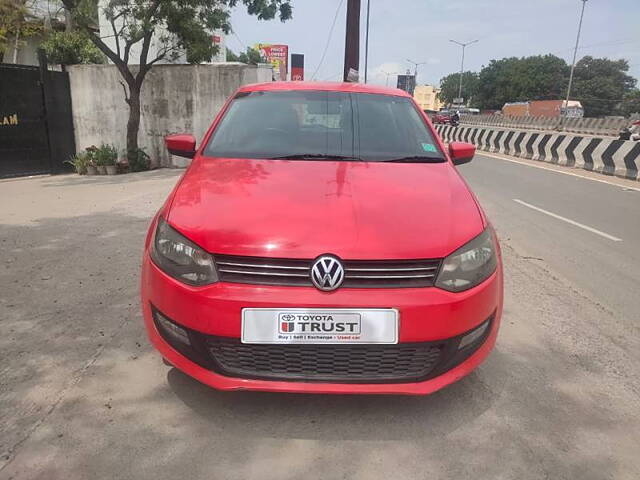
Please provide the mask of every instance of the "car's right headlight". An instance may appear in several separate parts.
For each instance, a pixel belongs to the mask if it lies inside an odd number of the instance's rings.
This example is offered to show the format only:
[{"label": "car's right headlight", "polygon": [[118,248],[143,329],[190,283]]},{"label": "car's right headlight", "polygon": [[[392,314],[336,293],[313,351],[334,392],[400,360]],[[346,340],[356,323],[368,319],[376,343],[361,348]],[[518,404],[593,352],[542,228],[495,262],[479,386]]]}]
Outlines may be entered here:
[{"label": "car's right headlight", "polygon": [[213,283],[218,281],[218,277],[213,256],[169,226],[164,219],[159,218],[151,250],[151,256],[154,262],[159,268],[172,277],[187,284],[199,286]]},{"label": "car's right headlight", "polygon": [[486,279],[497,269],[497,257],[496,246],[489,225],[482,233],[445,258],[434,286],[453,292],[460,292],[471,288],[479,284]]}]

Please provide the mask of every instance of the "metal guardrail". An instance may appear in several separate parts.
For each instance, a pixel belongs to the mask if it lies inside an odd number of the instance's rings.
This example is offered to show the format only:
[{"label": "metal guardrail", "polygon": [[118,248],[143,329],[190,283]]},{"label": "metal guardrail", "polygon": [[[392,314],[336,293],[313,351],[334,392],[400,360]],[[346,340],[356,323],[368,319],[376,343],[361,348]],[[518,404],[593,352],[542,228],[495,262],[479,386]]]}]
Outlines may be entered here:
[{"label": "metal guardrail", "polygon": [[501,128],[512,128],[530,130],[550,131],[609,136],[617,136],[622,128],[629,126],[632,122],[640,119],[640,115],[635,115],[629,118],[556,118],[532,116],[479,115],[473,115],[463,114],[460,119],[461,123],[466,125],[489,126]]}]

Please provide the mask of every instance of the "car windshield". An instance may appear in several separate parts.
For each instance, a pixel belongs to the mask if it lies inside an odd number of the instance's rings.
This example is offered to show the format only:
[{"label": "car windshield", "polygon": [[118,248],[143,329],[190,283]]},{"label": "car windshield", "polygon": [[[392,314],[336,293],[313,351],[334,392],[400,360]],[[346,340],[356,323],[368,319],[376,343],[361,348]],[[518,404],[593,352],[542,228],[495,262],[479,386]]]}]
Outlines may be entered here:
[{"label": "car windshield", "polygon": [[254,91],[237,94],[204,150],[204,155],[214,157],[287,159],[302,160],[387,161],[414,163],[421,162],[442,162],[446,159],[411,99],[388,95],[323,91]]}]

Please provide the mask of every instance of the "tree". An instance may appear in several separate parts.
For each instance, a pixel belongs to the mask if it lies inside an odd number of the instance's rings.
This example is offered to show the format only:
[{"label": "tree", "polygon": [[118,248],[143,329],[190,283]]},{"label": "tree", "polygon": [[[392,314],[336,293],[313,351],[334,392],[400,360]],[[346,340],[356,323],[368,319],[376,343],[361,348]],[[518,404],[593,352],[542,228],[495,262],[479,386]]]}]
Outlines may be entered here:
[{"label": "tree", "polygon": [[633,77],[628,75],[629,65],[626,60],[612,60],[605,58],[594,58],[590,56],[584,56],[576,65],[571,98],[581,102],[585,112],[585,116],[595,117],[618,114],[624,98],[633,91],[636,81]]},{"label": "tree", "polygon": [[226,54],[226,60],[232,62],[239,62],[251,65],[256,65],[263,62],[260,52],[256,49],[247,46],[246,52],[242,52],[238,55],[231,51],[232,50],[227,49]]},{"label": "tree", "polygon": [[[450,104],[454,102],[454,99],[458,97],[460,77],[460,73],[453,73],[442,78],[440,82],[440,92],[437,97],[445,104]],[[478,90],[478,74],[475,72],[468,71],[463,73],[462,78],[462,96],[466,101],[467,105],[472,105],[477,94]]]},{"label": "tree", "polygon": [[69,65],[78,64],[97,64],[104,63],[104,56],[83,32],[73,31],[68,32],[53,32],[48,37],[41,45],[47,55],[48,60],[52,63],[57,64]]},{"label": "tree", "polygon": [[505,103],[510,102],[549,99],[560,99],[565,91],[569,73],[568,66],[564,60],[553,55],[546,55],[519,58],[513,57],[496,60],[491,60],[488,66],[483,67],[479,74],[478,85],[478,97],[477,102],[482,109],[500,109]]},{"label": "tree", "polygon": [[8,42],[12,41],[12,46],[16,55],[21,41],[32,36],[39,34],[43,29],[43,23],[34,16],[30,8],[32,3],[25,0],[0,0],[0,53],[3,53],[9,46]]},{"label": "tree", "polygon": [[[61,0],[70,13],[75,26],[86,34],[95,45],[117,68],[122,78],[125,100],[129,107],[129,116],[127,124],[127,156],[130,161],[138,157],[138,135],[140,123],[140,96],[144,79],[154,65],[160,61],[176,59],[183,51],[189,63],[197,63],[208,60],[216,53],[218,47],[211,40],[211,30],[221,29],[227,33],[231,30],[229,9],[234,7],[241,1],[246,7],[249,14],[255,15],[262,20],[272,19],[278,16],[282,22],[291,17],[292,11],[290,0],[183,0],[179,2],[167,0],[107,0],[102,12],[111,27],[113,39],[113,49],[95,31],[95,4],[93,0]],[[131,53],[139,48],[139,55]]]},{"label": "tree", "polygon": [[640,89],[635,88],[630,92],[625,95],[620,106],[620,112],[622,115],[629,116],[635,113],[640,115]]}]

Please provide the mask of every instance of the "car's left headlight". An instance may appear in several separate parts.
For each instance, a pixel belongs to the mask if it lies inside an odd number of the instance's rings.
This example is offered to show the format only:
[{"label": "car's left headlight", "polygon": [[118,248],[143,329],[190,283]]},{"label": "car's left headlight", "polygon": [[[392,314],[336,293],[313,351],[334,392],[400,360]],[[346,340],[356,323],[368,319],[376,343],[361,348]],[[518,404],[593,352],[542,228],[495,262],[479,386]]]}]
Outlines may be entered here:
[{"label": "car's left headlight", "polygon": [[151,250],[151,256],[154,262],[159,268],[172,277],[187,284],[198,286],[210,284],[218,281],[218,277],[213,256],[169,226],[164,219],[159,218]]},{"label": "car's left headlight", "polygon": [[479,284],[486,279],[497,269],[497,255],[495,241],[489,225],[482,233],[445,258],[435,283],[437,287],[453,292],[460,292],[471,288]]}]

